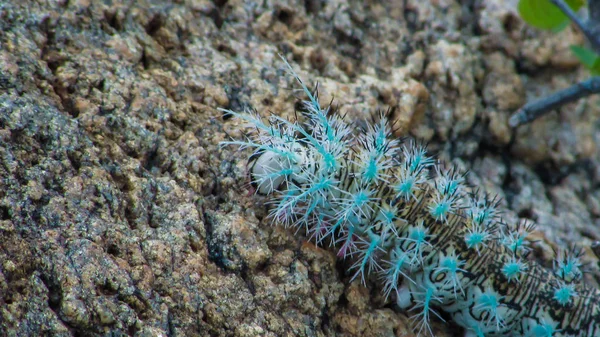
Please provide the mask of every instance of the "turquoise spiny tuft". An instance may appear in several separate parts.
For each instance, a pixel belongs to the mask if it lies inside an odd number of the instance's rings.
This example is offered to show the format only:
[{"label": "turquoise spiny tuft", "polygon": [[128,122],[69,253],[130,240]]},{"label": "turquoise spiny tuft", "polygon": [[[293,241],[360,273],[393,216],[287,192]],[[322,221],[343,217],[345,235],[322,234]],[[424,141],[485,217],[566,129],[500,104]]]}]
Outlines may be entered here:
[{"label": "turquoise spiny tuft", "polygon": [[269,216],[277,223],[304,230],[318,245],[328,242],[337,248],[339,256],[352,258],[351,272],[364,283],[366,274],[377,274],[385,297],[393,295],[399,307],[411,315],[419,334],[432,333],[429,322],[432,315],[439,317],[442,310],[457,324],[465,328],[465,336],[600,336],[600,292],[580,283],[582,278],[580,253],[562,253],[556,258],[554,272],[525,259],[530,248],[526,239],[533,228],[532,223],[522,223],[512,226],[500,221],[497,200],[477,193],[467,193],[464,183],[464,176],[429,157],[424,147],[412,141],[401,142],[391,136],[391,126],[383,115],[356,138],[350,126],[339,116],[319,104],[317,94],[311,92],[284,59],[287,68],[300,84],[308,100],[302,102],[307,121],[303,124],[271,115],[270,123],[264,123],[257,114],[223,111],[247,122],[254,131],[249,141],[233,141],[223,143],[255,148],[248,165],[252,184],[258,193],[273,198]]}]

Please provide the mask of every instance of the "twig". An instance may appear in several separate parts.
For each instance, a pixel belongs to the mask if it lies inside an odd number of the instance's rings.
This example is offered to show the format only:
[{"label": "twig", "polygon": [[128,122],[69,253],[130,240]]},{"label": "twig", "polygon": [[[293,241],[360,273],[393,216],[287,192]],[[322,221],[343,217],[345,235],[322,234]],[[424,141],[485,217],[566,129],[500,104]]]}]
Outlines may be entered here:
[{"label": "twig", "polygon": [[[574,85],[566,89],[556,92],[538,100],[528,103],[510,117],[509,124],[512,128],[530,122],[543,115],[565,104],[590,95],[596,93],[600,93],[600,77],[592,77],[592,78]],[[588,40],[593,49],[600,55],[600,0],[588,0],[589,18],[585,23],[580,17],[578,17],[564,0],[550,0],[555,5],[581,30]]]},{"label": "twig", "polygon": [[600,25],[600,1],[594,0],[592,0],[588,2],[589,15],[588,24],[589,26],[591,24],[596,26]]},{"label": "twig", "polygon": [[[596,34],[595,33],[594,25],[598,23],[591,21],[591,15],[590,17],[590,21],[584,22],[580,17],[576,15],[570,7],[562,0],[551,0],[552,3],[561,9],[562,12],[581,30],[588,40],[596,52],[596,53],[600,54],[600,36]],[[598,0],[591,0],[590,4],[593,3]],[[594,4],[592,8],[596,10],[596,4]]]},{"label": "twig", "polygon": [[600,92],[600,76],[596,76],[567,88],[551,94],[545,97],[526,104],[509,119],[509,126],[514,127],[530,122],[556,108],[586,96]]}]

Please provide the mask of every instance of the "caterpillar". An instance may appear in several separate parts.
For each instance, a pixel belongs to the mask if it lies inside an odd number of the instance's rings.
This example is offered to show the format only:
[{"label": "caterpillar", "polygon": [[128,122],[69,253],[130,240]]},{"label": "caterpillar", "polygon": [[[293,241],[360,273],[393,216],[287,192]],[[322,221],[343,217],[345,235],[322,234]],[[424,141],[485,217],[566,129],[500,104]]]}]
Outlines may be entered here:
[{"label": "caterpillar", "polygon": [[221,109],[226,114],[245,121],[254,131],[247,140],[232,140],[221,144],[254,149],[248,161],[250,181],[256,193],[270,198],[268,215],[274,222],[290,228],[301,229],[318,245],[336,248],[340,257],[351,258],[353,278],[365,283],[368,274],[376,277],[386,298],[392,296],[399,308],[410,315],[417,333],[433,335],[430,323],[432,315],[442,319],[442,312],[465,330],[466,337],[498,336],[548,337],[553,336],[600,336],[600,291],[582,283],[581,251],[557,252],[552,271],[526,258],[532,249],[527,238],[534,227],[534,223],[525,221],[513,225],[503,222],[497,198],[470,190],[465,182],[465,175],[429,156],[426,147],[413,140],[402,141],[393,137],[392,126],[384,114],[358,134],[330,105],[321,107],[317,90],[310,91],[285,58],[281,57],[289,72],[299,84],[307,99],[299,101],[305,122],[290,121],[273,114],[265,124],[258,113],[250,111],[239,112]]}]

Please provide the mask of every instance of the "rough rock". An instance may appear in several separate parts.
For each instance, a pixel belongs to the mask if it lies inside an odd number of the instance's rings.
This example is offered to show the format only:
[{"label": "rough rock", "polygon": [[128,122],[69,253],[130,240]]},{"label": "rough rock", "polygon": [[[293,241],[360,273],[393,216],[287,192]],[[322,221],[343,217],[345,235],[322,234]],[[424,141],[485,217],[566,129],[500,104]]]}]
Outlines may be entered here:
[{"label": "rough rock", "polygon": [[[411,336],[409,317],[380,295],[372,279],[365,287],[345,273],[346,262],[278,226],[272,226],[266,216],[266,200],[249,195],[244,164],[249,153],[218,145],[220,141],[244,137],[241,123],[224,116],[218,108],[241,110],[248,106],[266,117],[271,111],[286,117],[294,117],[295,83],[283,70],[278,54],[284,55],[310,85],[318,82],[323,101],[331,100],[358,125],[376,111],[393,108],[399,136],[413,136],[427,141],[440,158],[472,172],[468,182],[503,198],[507,222],[527,218],[538,222],[536,257],[549,264],[552,249],[577,243],[585,247],[598,238],[596,229],[600,220],[598,98],[583,99],[516,131],[507,127],[508,116],[527,100],[564,87],[587,76],[568,51],[568,45],[583,40],[573,27],[558,35],[538,31],[525,26],[516,13],[516,1],[492,0],[469,6],[458,1],[408,1],[391,4],[355,0],[246,2],[238,0],[46,1],[3,1],[0,15],[0,335],[13,336],[336,336]],[[434,320],[435,336],[454,336],[453,327]]]}]

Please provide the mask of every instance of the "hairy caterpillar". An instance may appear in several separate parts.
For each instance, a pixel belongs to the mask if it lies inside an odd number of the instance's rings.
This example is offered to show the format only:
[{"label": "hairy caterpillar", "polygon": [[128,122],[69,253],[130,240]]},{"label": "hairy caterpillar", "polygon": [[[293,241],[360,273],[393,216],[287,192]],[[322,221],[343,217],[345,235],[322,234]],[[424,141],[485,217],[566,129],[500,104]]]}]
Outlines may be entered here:
[{"label": "hairy caterpillar", "polygon": [[249,140],[223,143],[255,149],[248,164],[251,181],[257,193],[272,196],[269,215],[275,222],[291,227],[304,229],[310,239],[321,245],[327,242],[336,247],[340,256],[353,258],[352,271],[364,283],[366,274],[377,274],[385,296],[394,296],[399,307],[411,313],[418,333],[432,333],[429,323],[432,314],[439,317],[442,310],[464,329],[466,336],[600,336],[600,291],[581,284],[582,268],[578,252],[562,252],[557,255],[552,272],[526,259],[530,247],[526,239],[534,225],[525,222],[512,226],[501,221],[497,200],[486,195],[468,192],[462,175],[428,156],[425,147],[412,141],[402,142],[391,137],[391,128],[384,115],[356,137],[343,118],[319,104],[317,94],[310,91],[284,58],[286,66],[299,83],[308,99],[302,102],[306,123],[289,121],[274,115],[265,124],[256,113],[222,110],[245,121],[256,131]]}]

